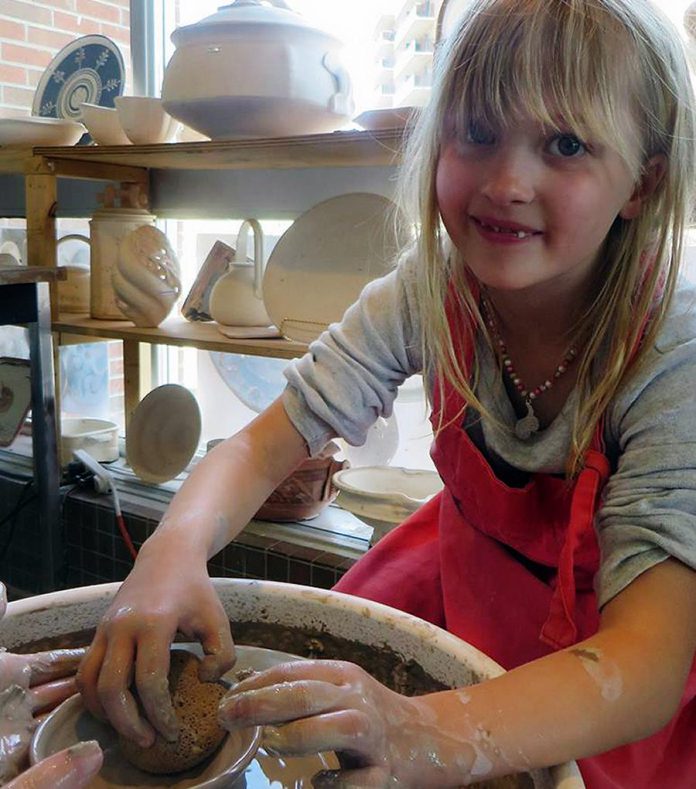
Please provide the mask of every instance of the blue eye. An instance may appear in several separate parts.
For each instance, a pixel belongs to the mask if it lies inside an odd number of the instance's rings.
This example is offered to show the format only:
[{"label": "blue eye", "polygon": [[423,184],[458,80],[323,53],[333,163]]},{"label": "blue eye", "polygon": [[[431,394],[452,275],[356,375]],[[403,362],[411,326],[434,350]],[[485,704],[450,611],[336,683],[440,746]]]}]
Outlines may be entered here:
[{"label": "blue eye", "polygon": [[496,137],[494,132],[484,124],[476,121],[469,122],[467,129],[467,142],[482,145],[493,145],[496,141]]},{"label": "blue eye", "polygon": [[564,133],[556,136],[552,139],[549,145],[549,150],[552,154],[567,158],[577,158],[587,152],[587,147],[575,135]]}]

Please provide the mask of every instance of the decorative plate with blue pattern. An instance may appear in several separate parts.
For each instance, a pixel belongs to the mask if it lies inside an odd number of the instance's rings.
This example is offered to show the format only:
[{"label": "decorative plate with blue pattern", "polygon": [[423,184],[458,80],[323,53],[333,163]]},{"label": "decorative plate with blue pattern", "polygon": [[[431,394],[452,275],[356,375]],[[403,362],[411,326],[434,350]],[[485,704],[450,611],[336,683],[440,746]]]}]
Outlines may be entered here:
[{"label": "decorative plate with blue pattern", "polygon": [[[94,34],[78,38],[62,49],[53,59],[42,76],[36,91],[31,114],[46,117],[63,118],[82,121],[81,103],[85,102],[106,107],[114,107],[114,98],[122,94],[125,86],[125,71],[123,57],[116,44],[106,36]],[[80,142],[90,141],[86,134]]]}]

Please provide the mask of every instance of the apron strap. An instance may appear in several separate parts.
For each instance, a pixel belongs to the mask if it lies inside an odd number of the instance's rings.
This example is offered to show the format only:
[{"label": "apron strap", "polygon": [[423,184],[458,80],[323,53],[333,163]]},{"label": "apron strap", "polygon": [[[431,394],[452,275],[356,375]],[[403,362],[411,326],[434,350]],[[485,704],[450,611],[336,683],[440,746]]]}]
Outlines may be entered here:
[{"label": "apron strap", "polygon": [[578,633],[575,621],[576,585],[574,569],[576,552],[585,533],[594,529],[594,516],[602,489],[610,473],[610,463],[603,453],[595,449],[589,449],[586,454],[584,467],[578,476],[570,508],[570,518],[565,541],[560,554],[556,586],[552,596],[548,617],[541,631],[540,639],[555,649],[566,648],[577,641]]}]

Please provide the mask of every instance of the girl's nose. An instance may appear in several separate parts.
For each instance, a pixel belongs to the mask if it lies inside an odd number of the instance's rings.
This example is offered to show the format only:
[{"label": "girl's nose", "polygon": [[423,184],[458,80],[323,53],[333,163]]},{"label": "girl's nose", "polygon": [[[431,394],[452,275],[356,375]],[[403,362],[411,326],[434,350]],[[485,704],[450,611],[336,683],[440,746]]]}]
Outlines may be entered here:
[{"label": "girl's nose", "polygon": [[536,193],[534,165],[524,153],[519,151],[501,151],[489,161],[489,167],[485,170],[481,191],[492,203],[499,205],[506,205],[514,203],[527,203],[532,201]]}]

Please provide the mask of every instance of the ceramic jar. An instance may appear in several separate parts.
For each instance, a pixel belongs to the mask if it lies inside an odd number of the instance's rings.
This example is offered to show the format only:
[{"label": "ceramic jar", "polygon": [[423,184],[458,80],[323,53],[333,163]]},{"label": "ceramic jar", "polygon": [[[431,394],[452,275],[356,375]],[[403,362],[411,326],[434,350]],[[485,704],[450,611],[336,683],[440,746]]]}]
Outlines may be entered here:
[{"label": "ceramic jar", "polygon": [[154,226],[155,217],[144,209],[131,207],[104,207],[96,210],[90,222],[91,256],[90,313],[92,318],[108,320],[124,320],[128,319],[118,307],[112,281],[112,277],[117,265],[122,241],[133,230],[144,225]]},{"label": "ceramic jar", "polygon": [[156,327],[163,321],[176,301],[181,291],[180,267],[177,258],[165,234],[154,226],[143,225],[131,231],[122,240],[115,269],[112,274],[112,284],[118,309],[138,327]]},{"label": "ceramic jar", "polygon": [[340,59],[341,43],[331,35],[312,26],[280,0],[273,0],[273,6],[262,5],[258,0],[237,0],[197,23],[176,29],[171,37],[176,49],[166,68],[162,88],[163,107],[171,115],[196,130],[214,139],[228,139],[238,137],[272,137],[310,134],[333,131],[346,125],[354,111],[350,78]]}]

